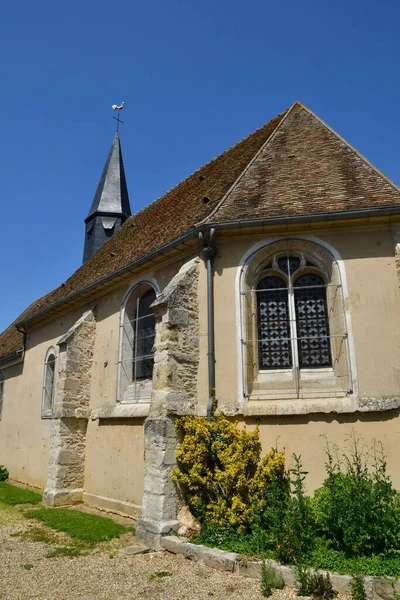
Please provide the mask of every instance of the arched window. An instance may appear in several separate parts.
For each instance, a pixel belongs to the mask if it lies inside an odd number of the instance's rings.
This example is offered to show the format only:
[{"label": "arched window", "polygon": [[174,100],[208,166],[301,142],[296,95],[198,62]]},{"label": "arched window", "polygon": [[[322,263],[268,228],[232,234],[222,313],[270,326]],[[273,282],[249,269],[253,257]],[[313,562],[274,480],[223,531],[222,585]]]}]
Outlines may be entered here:
[{"label": "arched window", "polygon": [[118,400],[122,402],[128,402],[149,401],[151,393],[151,385],[154,361],[153,352],[155,333],[155,318],[151,306],[156,298],[156,292],[150,283],[143,282],[133,288],[126,299],[121,314],[120,338],[119,379]]},{"label": "arched window", "polygon": [[51,418],[53,409],[55,384],[55,375],[56,357],[54,348],[50,348],[47,352],[45,360],[44,369],[42,400],[42,418]]},{"label": "arched window", "polygon": [[0,417],[1,419],[2,413],[3,404],[4,394],[4,375],[1,371],[0,373]]},{"label": "arched window", "polygon": [[241,323],[243,392],[245,396],[282,398],[295,396],[312,398],[321,395],[345,395],[351,392],[352,384],[346,318],[339,270],[335,260],[324,248],[306,240],[281,240],[254,253],[241,272]]},{"label": "arched window", "polygon": [[307,260],[303,266],[298,256],[279,257],[270,273],[260,280],[256,288],[259,355],[259,370],[292,368],[294,366],[301,368],[311,368],[328,367],[332,365],[329,343],[329,324],[327,307],[326,286],[323,276],[306,270],[318,268]]}]

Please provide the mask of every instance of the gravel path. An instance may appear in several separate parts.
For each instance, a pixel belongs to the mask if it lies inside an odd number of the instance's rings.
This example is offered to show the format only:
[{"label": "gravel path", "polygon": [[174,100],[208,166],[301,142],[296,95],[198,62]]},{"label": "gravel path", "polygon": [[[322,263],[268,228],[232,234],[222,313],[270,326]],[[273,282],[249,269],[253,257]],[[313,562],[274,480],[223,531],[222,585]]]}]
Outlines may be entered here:
[{"label": "gravel path", "polygon": [[[104,546],[90,555],[73,558],[63,557],[46,558],[46,554],[54,547],[40,542],[32,542],[10,534],[38,526],[37,522],[28,521],[14,509],[5,511],[0,510],[0,600],[130,600],[135,599],[158,600],[262,600],[259,582],[232,574],[201,566],[184,558],[167,553],[130,556],[119,553],[119,547],[133,544],[138,541],[130,534]],[[274,593],[273,600],[298,600],[294,589],[286,588]],[[167,576],[158,579],[154,574],[161,571],[168,572]]]}]

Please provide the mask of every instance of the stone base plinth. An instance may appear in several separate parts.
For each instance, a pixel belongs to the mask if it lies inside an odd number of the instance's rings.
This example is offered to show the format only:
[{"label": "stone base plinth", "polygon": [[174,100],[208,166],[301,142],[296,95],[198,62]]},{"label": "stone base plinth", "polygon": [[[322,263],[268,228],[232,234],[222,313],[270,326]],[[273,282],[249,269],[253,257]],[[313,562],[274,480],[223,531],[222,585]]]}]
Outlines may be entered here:
[{"label": "stone base plinth", "polygon": [[177,532],[179,526],[177,520],[165,521],[160,520],[158,521],[140,516],[137,521],[136,532],[136,537],[142,541],[148,546],[154,550],[158,550],[162,549],[161,542],[162,537],[168,535],[172,535]]},{"label": "stone base plinth", "polygon": [[65,506],[82,502],[83,490],[82,488],[72,489],[53,489],[45,488],[43,495],[43,503],[48,506],[54,507]]}]

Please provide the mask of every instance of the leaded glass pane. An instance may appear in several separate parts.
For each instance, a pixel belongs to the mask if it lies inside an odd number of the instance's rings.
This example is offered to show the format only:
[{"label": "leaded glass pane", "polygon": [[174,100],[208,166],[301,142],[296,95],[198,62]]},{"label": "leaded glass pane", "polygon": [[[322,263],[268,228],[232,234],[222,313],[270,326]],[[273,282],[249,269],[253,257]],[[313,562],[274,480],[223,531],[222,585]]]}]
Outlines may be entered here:
[{"label": "leaded glass pane", "polygon": [[55,376],[55,358],[54,354],[50,354],[47,359],[45,365],[45,378],[43,394],[43,410],[46,414],[46,412],[51,411],[53,404],[54,386]]},{"label": "leaded glass pane", "polygon": [[297,279],[294,286],[294,293],[297,328],[299,360],[299,364],[300,368],[314,368],[331,366],[332,362],[329,341],[329,324],[326,297],[326,290],[324,282],[322,278],[315,274],[305,274]]},{"label": "leaded glass pane", "polygon": [[153,311],[150,307],[156,297],[154,290],[150,289],[141,296],[139,300],[139,309],[134,318],[137,319],[137,339],[135,340],[134,357],[134,368],[136,380],[151,379],[154,361],[152,353],[152,349],[154,344],[155,332],[155,319]]},{"label": "leaded glass pane", "polygon": [[289,268],[292,275],[300,266],[300,258],[299,258],[295,256],[284,256],[279,258],[277,262],[279,267],[284,273],[288,274]]},{"label": "leaded glass pane", "polygon": [[260,281],[257,287],[258,340],[259,354],[259,369],[279,369],[290,368],[292,365],[292,358],[290,338],[290,322],[289,317],[287,283],[279,277],[275,276],[267,276]]}]

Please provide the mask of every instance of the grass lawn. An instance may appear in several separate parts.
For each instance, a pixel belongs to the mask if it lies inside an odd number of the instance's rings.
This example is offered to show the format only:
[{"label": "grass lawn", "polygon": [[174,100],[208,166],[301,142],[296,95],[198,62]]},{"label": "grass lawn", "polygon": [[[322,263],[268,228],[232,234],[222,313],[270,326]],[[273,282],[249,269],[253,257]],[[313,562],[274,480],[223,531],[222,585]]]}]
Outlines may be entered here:
[{"label": "grass lawn", "polygon": [[133,528],[122,525],[108,518],[64,508],[49,508],[41,507],[37,509],[26,511],[24,516],[39,520],[47,526],[57,531],[64,532],[72,538],[86,543],[92,545],[118,537],[125,533],[133,531]]},{"label": "grass lawn", "polygon": [[12,506],[20,504],[38,504],[42,498],[40,494],[33,492],[29,490],[12,485],[4,482],[0,482],[0,502],[7,505]]}]

